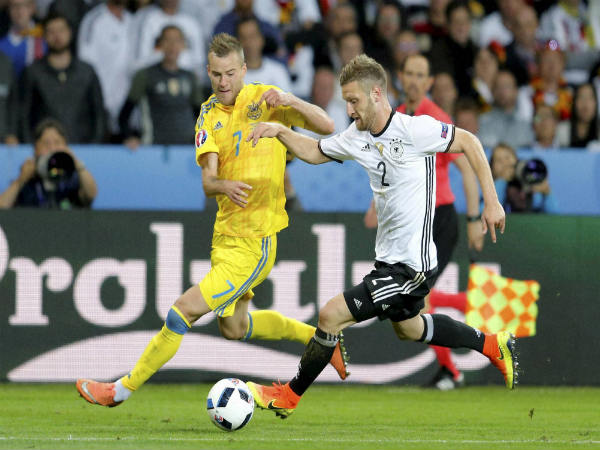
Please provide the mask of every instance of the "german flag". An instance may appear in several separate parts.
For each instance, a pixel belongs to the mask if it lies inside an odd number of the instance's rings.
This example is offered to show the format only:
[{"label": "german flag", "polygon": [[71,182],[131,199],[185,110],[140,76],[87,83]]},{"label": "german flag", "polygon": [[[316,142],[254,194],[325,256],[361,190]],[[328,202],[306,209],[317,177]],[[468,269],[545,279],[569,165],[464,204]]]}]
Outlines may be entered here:
[{"label": "german flag", "polygon": [[470,268],[465,315],[467,324],[486,333],[496,333],[500,331],[509,331],[517,337],[535,336],[536,332],[536,322],[538,311],[537,301],[539,297],[540,285],[537,281],[531,280],[522,281],[500,276],[490,270],[473,263]]}]

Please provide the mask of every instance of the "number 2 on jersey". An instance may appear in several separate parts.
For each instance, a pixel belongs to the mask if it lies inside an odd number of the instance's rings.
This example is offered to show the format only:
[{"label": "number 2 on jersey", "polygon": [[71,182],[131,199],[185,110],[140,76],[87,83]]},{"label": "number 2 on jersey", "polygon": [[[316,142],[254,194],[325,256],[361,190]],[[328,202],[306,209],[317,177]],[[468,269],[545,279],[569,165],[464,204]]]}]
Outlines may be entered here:
[{"label": "number 2 on jersey", "polygon": [[386,165],[384,161],[380,161],[377,167],[378,169],[382,167],[382,175],[381,182],[382,186],[386,187],[389,186],[389,183],[385,182],[386,170]]},{"label": "number 2 on jersey", "polygon": [[234,133],[233,132],[233,137],[236,138],[237,138],[236,147],[236,151],[235,155],[237,156],[239,155],[240,143],[242,137],[242,133],[241,130],[239,130]]}]

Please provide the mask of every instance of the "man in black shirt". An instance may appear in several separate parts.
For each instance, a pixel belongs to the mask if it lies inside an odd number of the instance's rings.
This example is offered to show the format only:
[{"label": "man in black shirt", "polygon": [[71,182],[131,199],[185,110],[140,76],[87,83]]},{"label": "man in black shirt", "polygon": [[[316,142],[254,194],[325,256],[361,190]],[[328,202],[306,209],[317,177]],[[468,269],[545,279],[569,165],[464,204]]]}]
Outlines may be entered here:
[{"label": "man in black shirt", "polygon": [[[182,145],[191,144],[194,139],[194,124],[203,100],[203,93],[195,73],[179,68],[178,57],[185,47],[185,38],[181,29],[173,25],[166,25],[157,39],[157,46],[164,54],[161,62],[138,71],[135,75],[126,101],[119,115],[119,126],[125,138],[125,144],[134,150],[139,144]],[[147,108],[142,109],[142,130],[138,131],[131,130],[129,123],[131,113],[136,105],[145,100]],[[141,134],[143,139],[138,139]]]},{"label": "man in black shirt", "polygon": [[48,45],[48,54],[43,58],[32,63],[25,71],[22,78],[21,107],[22,138],[27,142],[32,142],[32,134],[36,126],[43,118],[52,117],[60,121],[64,126],[68,135],[73,143],[89,143],[100,142],[104,139],[106,122],[101,90],[98,78],[91,66],[76,58],[71,51],[72,32],[66,17],[56,14],[50,14],[44,23],[44,36]]}]

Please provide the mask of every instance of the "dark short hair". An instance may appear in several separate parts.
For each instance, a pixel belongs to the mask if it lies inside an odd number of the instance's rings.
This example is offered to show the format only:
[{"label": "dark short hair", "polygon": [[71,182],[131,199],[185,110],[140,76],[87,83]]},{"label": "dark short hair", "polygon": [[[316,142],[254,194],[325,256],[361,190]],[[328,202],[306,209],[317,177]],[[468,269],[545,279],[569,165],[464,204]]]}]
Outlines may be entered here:
[{"label": "dark short hair", "polygon": [[166,33],[171,30],[178,30],[185,42],[186,38],[185,35],[182,29],[178,26],[174,24],[170,24],[163,27],[155,42],[156,45],[160,44],[161,42],[164,38]]},{"label": "dark short hair", "polygon": [[515,158],[515,159],[519,159],[514,148],[508,144],[504,142],[498,142],[492,149],[490,153],[489,164],[491,169],[493,167],[494,161],[494,157],[495,153],[498,148],[503,148],[508,150]]},{"label": "dark short hair", "polygon": [[42,23],[44,30],[45,31],[46,31],[48,24],[53,21],[58,20],[64,20],[70,29],[71,30],[73,30],[73,27],[69,19],[64,15],[56,11],[51,11],[44,19]]},{"label": "dark short hair", "polygon": [[471,15],[471,11],[468,4],[467,0],[452,0],[446,7],[445,13],[446,19],[449,23],[452,13],[455,11],[462,8],[466,9],[470,17]]},{"label": "dark short hair", "polygon": [[353,36],[357,36],[360,40],[364,48],[364,41],[360,34],[356,31],[346,31],[337,37],[335,44],[339,48],[342,41],[348,37]]},{"label": "dark short hair", "polygon": [[41,120],[36,126],[34,132],[34,141],[38,141],[42,136],[44,132],[48,129],[54,129],[68,142],[68,138],[66,130],[62,123],[56,119],[49,117]]},{"label": "dark short hair", "polygon": [[239,30],[242,25],[249,23],[255,23],[260,34],[264,37],[264,35],[260,26],[260,22],[259,21],[255,16],[252,15],[250,16],[242,18],[237,24],[236,27],[236,36],[239,37]]},{"label": "dark short hair", "polygon": [[461,97],[456,101],[455,108],[455,114],[459,112],[466,111],[470,111],[476,113],[474,114],[479,114],[479,107],[476,101],[471,97]]},{"label": "dark short hair", "polygon": [[419,57],[419,58],[423,58],[427,62],[428,68],[428,76],[432,76],[432,71],[431,69],[432,65],[430,59],[426,56],[420,53],[409,55],[402,62],[400,69],[402,73],[403,72],[404,72],[406,64],[409,59]]}]

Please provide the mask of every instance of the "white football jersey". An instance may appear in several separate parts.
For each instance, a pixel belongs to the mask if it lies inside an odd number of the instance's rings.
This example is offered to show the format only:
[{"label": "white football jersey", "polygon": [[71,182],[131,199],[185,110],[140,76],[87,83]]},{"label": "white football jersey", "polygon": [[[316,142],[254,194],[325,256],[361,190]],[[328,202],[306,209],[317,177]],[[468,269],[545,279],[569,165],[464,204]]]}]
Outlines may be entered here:
[{"label": "white football jersey", "polygon": [[426,115],[413,117],[393,111],[382,132],[376,135],[368,131],[359,131],[353,122],[343,133],[319,141],[319,148],[326,156],[339,162],[353,159],[367,170],[374,197],[378,221],[376,244],[376,260],[390,264],[403,263],[418,272],[427,272],[437,267],[437,253],[433,240],[433,222],[436,196],[435,153],[448,151],[454,138],[454,126],[436,120]]}]

